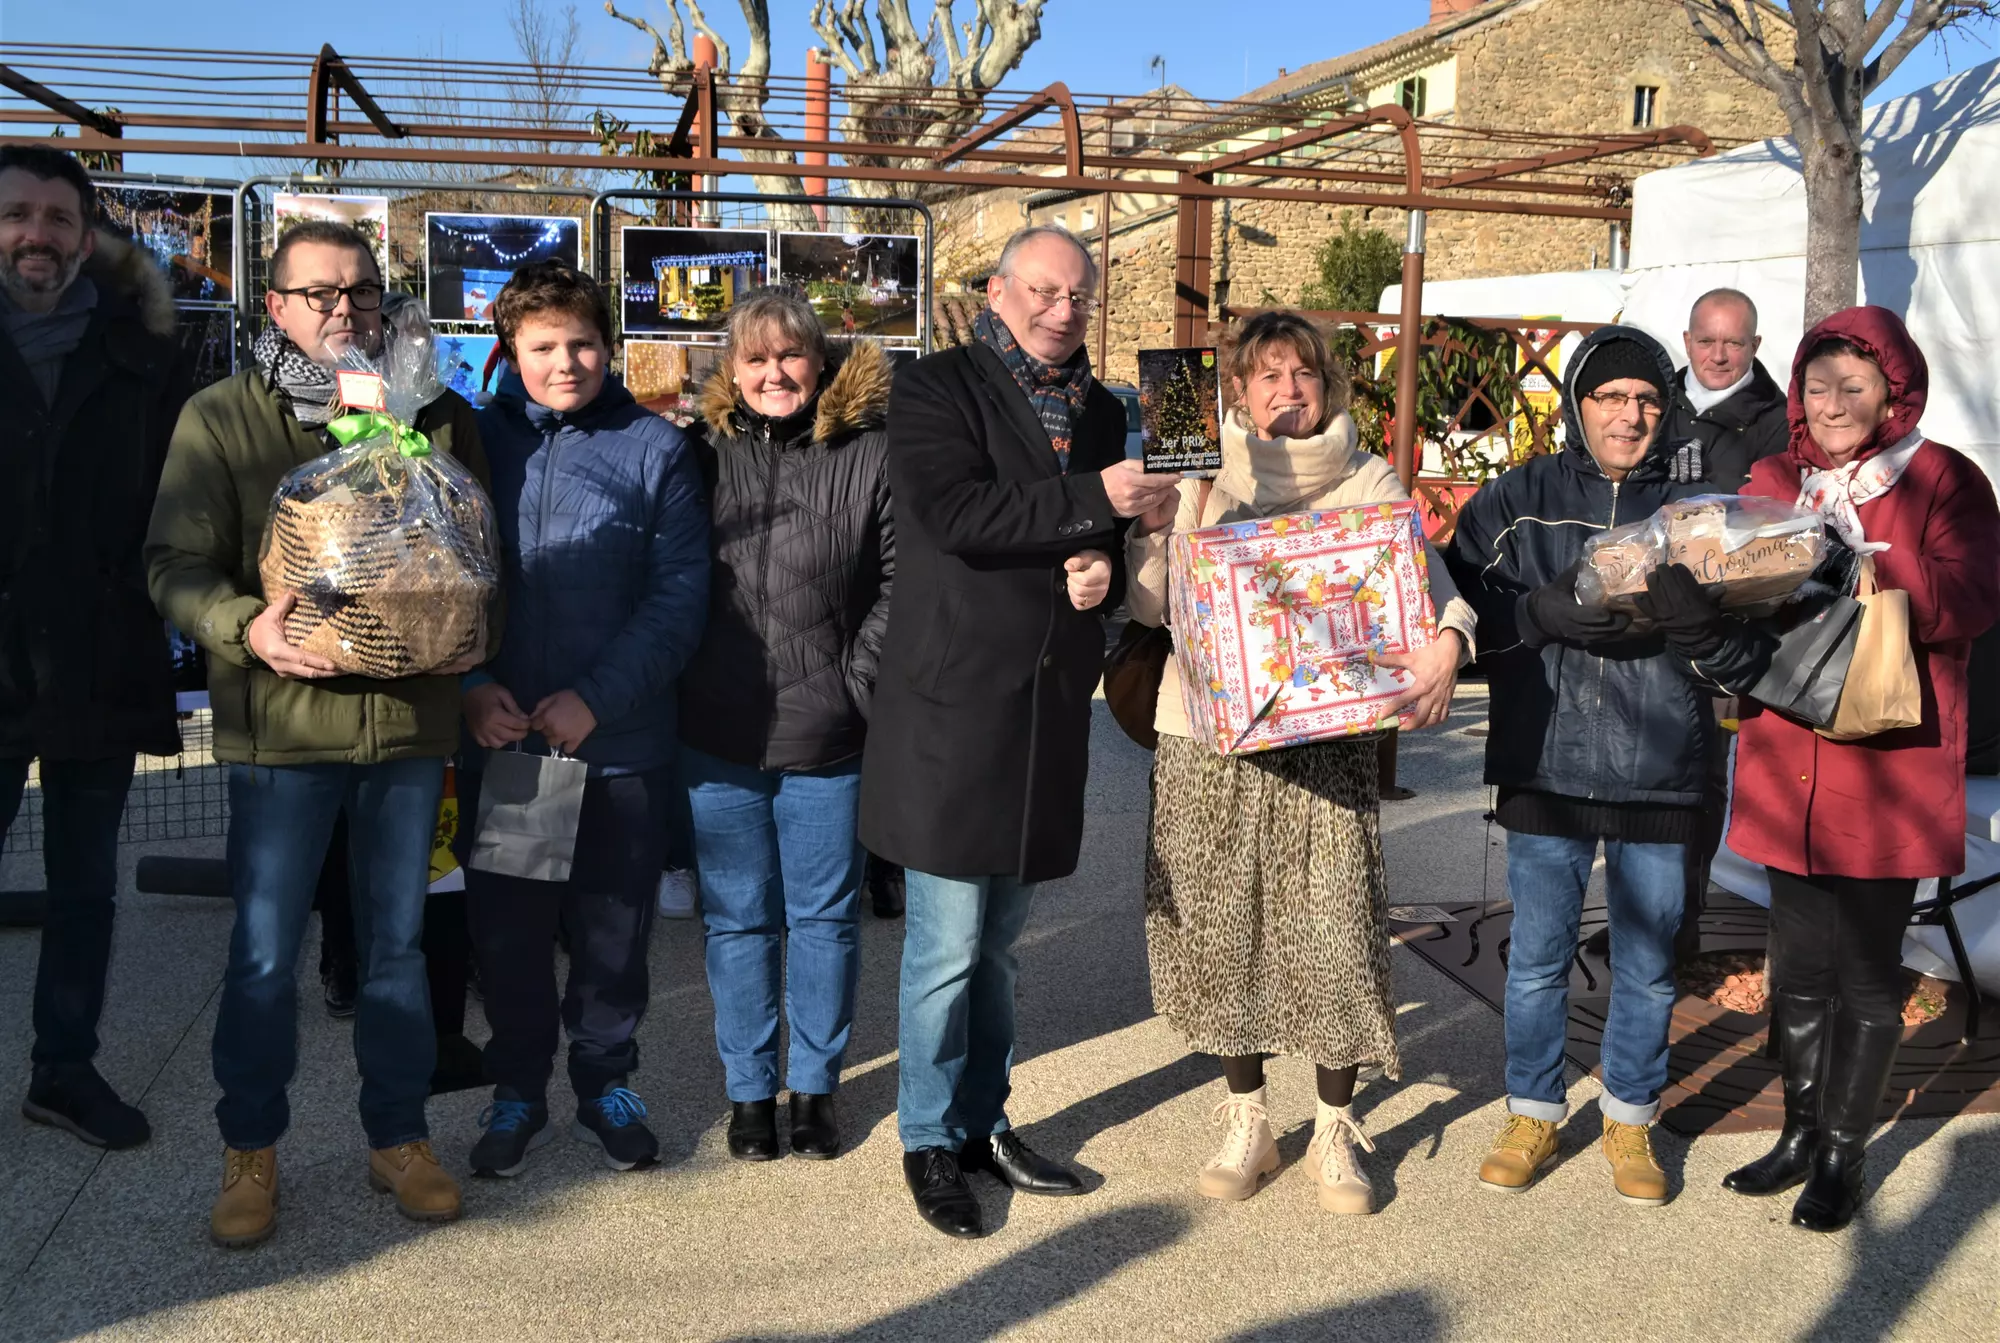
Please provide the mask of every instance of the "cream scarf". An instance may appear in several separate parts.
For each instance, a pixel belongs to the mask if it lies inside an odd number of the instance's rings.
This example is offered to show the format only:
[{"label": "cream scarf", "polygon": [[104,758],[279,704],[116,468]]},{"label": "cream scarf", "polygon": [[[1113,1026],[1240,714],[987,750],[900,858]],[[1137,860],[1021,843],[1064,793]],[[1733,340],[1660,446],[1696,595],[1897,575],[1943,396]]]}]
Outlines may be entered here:
[{"label": "cream scarf", "polygon": [[1725,401],[1751,383],[1755,375],[1755,365],[1754,360],[1751,367],[1735,382],[1723,389],[1712,391],[1699,381],[1691,364],[1684,372],[1683,385],[1687,398],[1697,414],[1702,414]]},{"label": "cream scarf", "polygon": [[1357,454],[1357,432],[1351,417],[1343,410],[1322,433],[1309,438],[1259,438],[1240,407],[1230,410],[1222,425],[1223,465],[1215,480],[1215,487],[1228,497],[1248,505],[1256,516],[1271,516],[1305,510],[1311,502],[1325,494],[1351,471]]},{"label": "cream scarf", "polygon": [[1802,483],[1797,505],[1815,510],[1858,555],[1889,550],[1890,543],[1867,541],[1858,513],[1859,506],[1890,491],[1925,441],[1920,431],[1913,431],[1898,444],[1864,460],[1851,461],[1842,467],[1802,472]]}]

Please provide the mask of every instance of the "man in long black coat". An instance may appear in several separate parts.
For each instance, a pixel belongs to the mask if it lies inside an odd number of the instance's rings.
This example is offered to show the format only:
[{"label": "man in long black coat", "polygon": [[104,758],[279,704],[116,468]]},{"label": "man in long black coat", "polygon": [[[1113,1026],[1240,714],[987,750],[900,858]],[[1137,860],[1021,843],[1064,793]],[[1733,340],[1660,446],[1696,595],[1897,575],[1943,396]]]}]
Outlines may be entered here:
[{"label": "man in long black coat", "polygon": [[948,1235],[979,1236],[984,1227],[962,1172],[984,1169],[1022,1193],[1079,1194],[1076,1176],[1024,1147],[1004,1114],[1014,1037],[1015,941],[1024,925],[1035,885],[1073,872],[1080,851],[1092,700],[1104,657],[1103,613],[1119,601],[1122,529],[1178,486],[1177,476],[1148,477],[1125,457],[1122,405],[1092,378],[1084,346],[1096,273],[1086,249],[1060,229],[1025,229],[1005,247],[974,342],[916,362],[898,376],[889,407],[889,473],[898,515],[898,567],[862,769],[861,836],[869,851],[907,868],[907,931],[902,963],[899,1119],[907,1180],[923,1217]]},{"label": "man in long black coat", "polygon": [[148,596],[141,552],[170,434],[189,389],[175,338],[172,294],[150,255],[94,228],[95,190],[76,159],[48,148],[15,147],[0,151],[0,450],[0,834],[18,814],[31,764],[38,760],[48,901],[34,991],[32,1078],[22,1112],[100,1147],[125,1148],[147,1140],[145,1115],[122,1101],[93,1067],[112,940],[119,826],[138,751],[164,755],[179,751],[167,633]]}]

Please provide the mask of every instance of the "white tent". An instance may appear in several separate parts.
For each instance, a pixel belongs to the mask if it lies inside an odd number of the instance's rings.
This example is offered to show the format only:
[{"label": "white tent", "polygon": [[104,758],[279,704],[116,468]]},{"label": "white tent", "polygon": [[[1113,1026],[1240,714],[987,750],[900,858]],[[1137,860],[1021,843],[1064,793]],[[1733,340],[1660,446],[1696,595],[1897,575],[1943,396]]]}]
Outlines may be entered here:
[{"label": "white tent", "polygon": [[[1920,91],[1867,109],[1860,271],[1861,299],[1902,313],[1930,364],[1931,390],[1922,426],[1927,435],[1965,451],[2000,482],[2000,61],[1989,61]],[[1624,319],[1648,330],[1678,353],[1691,301],[1712,287],[1729,286],[1748,292],[1760,307],[1764,363],[1784,384],[1802,328],[1806,205],[1797,149],[1787,138],[1769,140],[1637,178]]]},{"label": "white tent", "polygon": [[[1602,269],[1527,275],[1424,281],[1423,312],[1458,317],[1531,318],[1584,322],[1615,322],[1625,301],[1620,271]],[[1401,312],[1401,283],[1385,288],[1377,311],[1388,313]]]}]

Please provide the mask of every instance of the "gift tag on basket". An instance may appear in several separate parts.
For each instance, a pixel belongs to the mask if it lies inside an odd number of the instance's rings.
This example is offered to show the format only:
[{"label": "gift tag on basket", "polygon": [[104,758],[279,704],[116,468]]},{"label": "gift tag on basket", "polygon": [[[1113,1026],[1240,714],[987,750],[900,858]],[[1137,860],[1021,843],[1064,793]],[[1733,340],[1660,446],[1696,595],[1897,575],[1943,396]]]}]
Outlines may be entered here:
[{"label": "gift tag on basket", "polygon": [[386,391],[383,377],[377,373],[348,369],[335,369],[335,377],[339,400],[351,410],[380,412],[386,410]]},{"label": "gift tag on basket", "polygon": [[481,786],[473,844],[467,865],[474,870],[539,881],[567,881],[571,874],[587,775],[585,762],[558,754],[540,757],[515,748],[488,751]]}]

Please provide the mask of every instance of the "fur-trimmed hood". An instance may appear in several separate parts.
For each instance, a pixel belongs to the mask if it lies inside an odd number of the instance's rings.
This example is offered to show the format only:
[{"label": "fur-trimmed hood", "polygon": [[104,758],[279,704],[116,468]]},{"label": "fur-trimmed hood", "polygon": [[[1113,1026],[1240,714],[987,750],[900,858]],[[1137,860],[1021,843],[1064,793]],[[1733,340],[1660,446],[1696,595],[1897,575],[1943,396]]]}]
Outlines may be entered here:
[{"label": "fur-trimmed hood", "polygon": [[118,296],[134,304],[147,331],[156,336],[173,337],[176,330],[176,310],[171,288],[152,254],[110,231],[100,228],[95,231],[95,247],[80,272],[96,283],[101,293]]},{"label": "fur-trimmed hood", "polygon": [[[871,339],[855,339],[847,351],[829,360],[817,396],[812,441],[824,444],[849,433],[880,427],[885,421],[894,371],[881,344]],[[737,437],[746,431],[747,408],[742,404],[727,365],[719,364],[705,382],[699,402],[701,417],[717,438]]]}]

